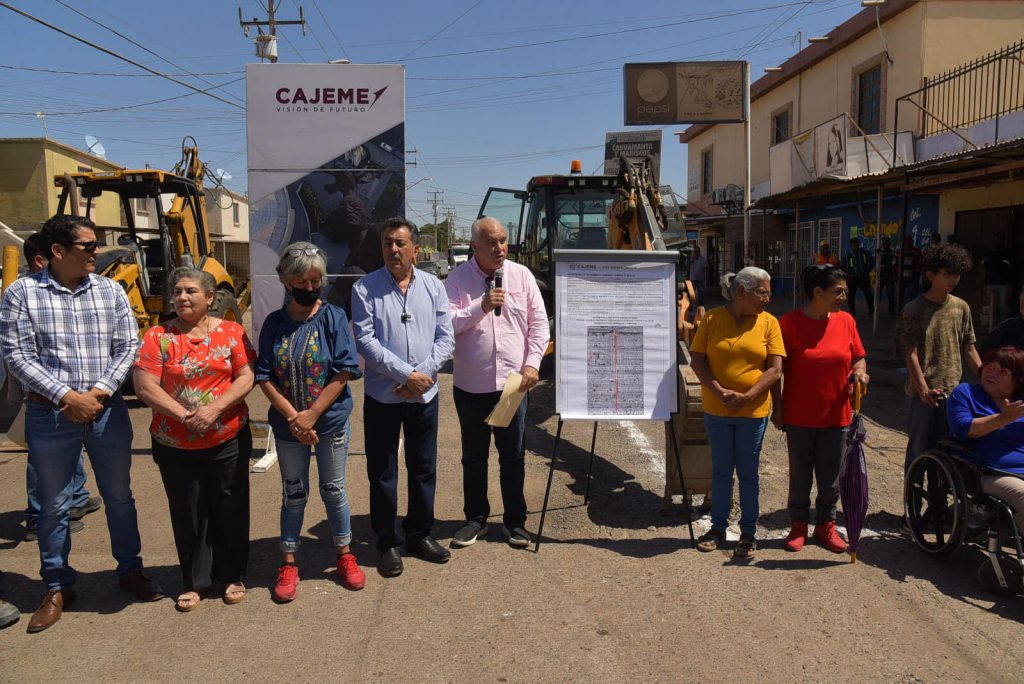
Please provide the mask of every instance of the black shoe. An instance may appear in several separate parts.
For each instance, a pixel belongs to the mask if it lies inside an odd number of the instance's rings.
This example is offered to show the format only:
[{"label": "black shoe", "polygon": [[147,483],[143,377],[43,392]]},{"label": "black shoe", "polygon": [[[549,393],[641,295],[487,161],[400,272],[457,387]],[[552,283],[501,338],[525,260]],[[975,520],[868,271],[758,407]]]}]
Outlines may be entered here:
[{"label": "black shoe", "polygon": [[97,496],[89,497],[84,505],[80,507],[72,507],[69,512],[70,519],[73,521],[79,520],[86,515],[99,510],[102,503],[101,497]]},{"label": "black shoe", "polygon": [[[30,527],[26,526],[23,538],[24,541],[38,541],[38,536],[37,527],[34,525]],[[84,523],[78,520],[71,520],[69,523],[69,533],[76,533],[82,531],[84,528]]]},{"label": "black shoe", "polygon": [[385,577],[394,577],[402,574],[404,568],[403,563],[398,547],[391,547],[381,551],[380,557],[377,568],[380,574]]},{"label": "black shoe", "polygon": [[469,521],[453,535],[450,546],[457,548],[470,546],[487,533],[488,529],[487,525],[481,525],[473,521]]},{"label": "black shoe", "polygon": [[424,536],[417,539],[407,542],[407,549],[412,553],[418,557],[429,562],[441,564],[448,562],[451,556],[450,552],[439,544],[436,540],[429,536]]}]

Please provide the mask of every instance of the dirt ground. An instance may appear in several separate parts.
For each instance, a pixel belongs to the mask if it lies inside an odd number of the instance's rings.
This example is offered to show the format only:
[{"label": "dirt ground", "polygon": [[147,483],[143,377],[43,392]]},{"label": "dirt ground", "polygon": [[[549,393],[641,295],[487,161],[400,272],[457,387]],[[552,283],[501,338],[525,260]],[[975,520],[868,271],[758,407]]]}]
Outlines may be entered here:
[{"label": "dirt ground", "polygon": [[[17,625],[0,632],[0,680],[252,681],[333,679],[343,681],[764,681],[1020,682],[1024,659],[1019,650],[1024,603],[986,595],[974,577],[981,556],[967,547],[943,562],[926,559],[900,532],[904,400],[894,381],[883,382],[885,359],[879,357],[877,382],[865,404],[871,486],[869,529],[856,565],[813,544],[797,555],[783,551],[787,468],[783,435],[769,426],[762,457],[760,535],[766,539],[753,562],[737,564],[726,551],[703,555],[690,548],[683,516],[662,514],[664,427],[653,423],[601,423],[589,503],[583,505],[591,424],[566,423],[540,554],[510,549],[501,539],[496,457],[492,457],[491,499],[495,522],[486,541],[454,551],[451,563],[440,567],[407,557],[405,574],[389,580],[378,576],[369,519],[361,420],[361,383],[355,383],[356,407],[348,483],[357,555],[369,578],[365,590],[351,593],[337,584],[322,503],[314,497],[307,509],[299,597],[290,605],[275,605],[268,593],[276,572],[280,470],[252,475],[252,541],[248,599],[234,607],[210,598],[190,614],[178,614],[170,600],[140,605],[118,591],[103,515],[90,515],[73,539],[72,564],[79,570],[78,601],[56,626],[36,636],[24,628],[44,589],[39,577],[37,545],[21,541],[25,455],[17,451],[0,452],[0,558],[4,595],[25,613]],[[146,565],[170,593],[180,587],[165,498],[150,452],[147,410],[135,404],[133,481]],[[436,535],[445,545],[462,521],[458,431],[448,375],[442,375]],[[528,528],[536,531],[556,425],[550,374],[531,396],[527,465]],[[266,403],[257,391],[249,400],[254,417],[265,415]]]}]

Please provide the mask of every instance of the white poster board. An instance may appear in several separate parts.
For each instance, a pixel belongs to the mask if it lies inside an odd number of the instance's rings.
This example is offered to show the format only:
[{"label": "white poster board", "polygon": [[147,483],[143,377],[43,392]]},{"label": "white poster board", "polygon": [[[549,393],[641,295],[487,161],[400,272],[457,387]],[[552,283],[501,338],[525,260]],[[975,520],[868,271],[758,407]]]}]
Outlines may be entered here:
[{"label": "white poster board", "polygon": [[310,241],[326,252],[329,274],[325,294],[329,302],[348,307],[351,285],[363,274],[384,265],[378,232],[385,219],[405,213],[404,65],[302,64],[248,64],[247,69],[247,122],[250,242],[254,339],[258,339],[260,327],[267,314],[283,305],[286,293],[276,274],[277,262],[287,245],[296,241]]},{"label": "white poster board", "polygon": [[554,253],[555,273],[556,373],[556,411],[563,420],[649,420],[668,421],[677,409],[676,369],[676,252],[657,252],[555,249]]}]

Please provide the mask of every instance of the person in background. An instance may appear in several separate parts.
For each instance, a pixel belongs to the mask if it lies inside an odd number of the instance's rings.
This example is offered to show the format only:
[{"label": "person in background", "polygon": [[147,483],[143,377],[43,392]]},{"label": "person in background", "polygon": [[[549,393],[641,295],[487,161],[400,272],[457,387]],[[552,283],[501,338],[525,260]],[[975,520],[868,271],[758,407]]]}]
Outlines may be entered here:
[{"label": "person in background", "polygon": [[902,247],[898,255],[901,265],[901,279],[902,295],[901,306],[904,306],[918,296],[920,288],[921,272],[920,274],[921,251],[914,246],[912,237],[906,236],[903,241]]},{"label": "person in background", "polygon": [[[447,295],[442,283],[435,277],[413,267],[419,252],[417,227],[405,218],[393,218],[384,223],[381,243],[386,266],[362,277],[354,287],[352,306],[357,349],[365,361],[364,428],[372,526],[378,538],[379,573],[387,578],[402,574],[404,568],[399,548],[404,539],[408,551],[431,563],[447,563],[451,554],[432,537],[436,475],[438,412],[437,373],[453,352],[454,340]],[[398,447],[400,433],[404,433],[406,470],[408,475],[408,510],[400,531],[397,522]]]},{"label": "person in background", "polygon": [[1008,503],[1013,510],[1018,530],[1024,532],[1024,351],[1014,347],[1002,347],[989,352],[984,358],[978,384],[961,384],[953,390],[947,405],[950,434],[958,439],[968,441],[971,449],[980,455],[983,467],[996,469],[1003,472],[982,474],[981,487],[983,491]]},{"label": "person in background", "polygon": [[88,453],[104,504],[119,586],[144,602],[164,598],[163,590],[143,572],[136,508],[130,485],[132,427],[128,411],[119,390],[131,369],[139,345],[137,324],[124,288],[113,281],[95,274],[97,242],[94,223],[87,218],[59,215],[50,218],[42,227],[42,251],[51,259],[47,269],[16,281],[6,289],[0,309],[0,348],[11,372],[26,390],[25,427],[30,459],[36,468],[40,511],[38,526],[41,574],[48,590],[27,626],[30,633],[43,631],[55,624],[75,598],[76,571],[69,564],[71,544],[68,528],[74,473],[84,444]]},{"label": "person in background", "polygon": [[985,271],[984,280],[988,300],[991,305],[991,314],[992,328],[1001,323],[1006,314],[1011,293],[1013,277],[1013,265],[1010,252],[1005,243],[1005,234],[997,233],[995,237],[995,245],[986,255],[982,265]]},{"label": "person in background", "polygon": [[789,482],[788,505],[792,528],[784,543],[788,551],[799,552],[807,541],[812,480],[817,481],[815,539],[831,552],[842,553],[848,545],[836,530],[836,507],[839,497],[837,482],[846,447],[846,433],[852,418],[849,396],[852,382],[868,385],[865,354],[853,317],[840,309],[847,298],[846,274],[837,268],[824,265],[808,268],[801,278],[807,305],[785,314],[779,322],[786,353],[783,368],[783,382],[773,386],[773,423],[785,431],[789,458]]},{"label": "person in background", "polygon": [[1018,299],[1019,316],[1006,319],[987,335],[979,350],[979,354],[983,358],[992,351],[1001,347],[1008,346],[1024,349],[1024,288],[1021,289]]},{"label": "person in background", "polygon": [[712,453],[712,528],[698,539],[698,549],[706,553],[717,549],[724,541],[732,502],[733,472],[739,477],[741,538],[734,550],[734,557],[749,559],[757,549],[755,534],[759,510],[759,459],[764,432],[772,406],[769,389],[780,377],[785,350],[778,321],[765,310],[771,297],[771,280],[768,272],[756,267],[746,267],[737,274],[727,273],[722,280],[722,294],[729,301],[726,305],[707,312],[690,347],[693,369],[701,383],[705,425]]},{"label": "person in background", "polygon": [[[74,474],[73,483],[72,504],[69,513],[69,533],[75,533],[85,528],[81,520],[84,516],[100,509],[102,502],[101,497],[91,495],[86,488],[87,476],[84,465],[84,451],[78,461]],[[36,541],[38,537],[36,527],[39,514],[39,505],[37,491],[37,476],[35,466],[29,461],[26,471],[27,504],[25,514],[25,529],[24,540],[29,541]],[[46,270],[49,261],[43,253],[41,247],[41,235],[37,231],[26,238],[23,245],[23,252],[31,275]],[[8,400],[18,404],[24,401],[18,382],[12,382],[9,388]]]},{"label": "person in background", "polygon": [[934,446],[938,439],[945,437],[946,429],[945,411],[939,402],[960,383],[964,361],[976,376],[981,364],[975,345],[975,335],[969,305],[952,293],[964,274],[970,271],[973,265],[971,255],[964,249],[955,245],[940,245],[929,248],[924,256],[923,267],[930,289],[909,303],[902,311],[895,330],[896,347],[905,354],[908,372],[905,390],[908,397],[908,413],[907,422],[908,442],[905,457],[905,470],[919,453]]},{"label": "person in background", "polygon": [[[522,377],[519,392],[526,392],[538,383],[540,364],[550,337],[548,320],[541,293],[531,272],[525,267],[507,260],[508,236],[500,221],[484,216],[473,223],[471,238],[473,256],[453,271],[445,283],[455,337],[453,393],[461,430],[463,483],[465,524],[452,536],[451,547],[467,547],[486,533],[490,508],[488,500],[488,456],[492,432],[499,459],[500,486],[503,507],[502,532],[509,546],[524,549],[532,540],[525,528],[527,509],[524,493],[525,469],[524,457],[526,416],[529,397],[524,397],[508,427],[492,427],[485,421],[500,399],[510,372],[518,372]],[[498,268],[503,272],[500,288],[494,280]]]},{"label": "person in background", "polygon": [[896,266],[896,253],[892,246],[891,238],[887,236],[882,236],[879,251],[879,269],[878,278],[879,300],[885,294],[888,307],[888,314],[891,316],[896,314],[895,274]]},{"label": "person in background", "polygon": [[815,265],[826,264],[834,266],[838,266],[838,261],[835,255],[831,254],[831,248],[830,243],[826,240],[821,240],[819,246],[814,263]]},{"label": "person in background", "polygon": [[270,403],[269,421],[276,438],[282,482],[282,495],[280,517],[282,558],[272,596],[277,602],[291,602],[296,596],[299,577],[296,559],[308,497],[310,460],[315,452],[321,494],[336,550],[336,569],[341,585],[352,591],[365,587],[365,575],[351,550],[352,533],[346,481],[352,402],[349,382],[361,376],[347,317],[341,308],[321,300],[327,269],[326,253],[309,242],[294,242],[283,251],[277,269],[279,279],[291,295],[290,302],[267,317],[261,328],[256,378]]},{"label": "person in background", "polygon": [[865,250],[861,249],[860,242],[857,237],[850,237],[850,251],[846,254],[844,259],[845,269],[848,279],[849,294],[848,303],[850,314],[856,318],[856,300],[858,289],[863,290],[867,304],[869,317],[874,315],[874,296],[871,284],[871,273],[874,269],[874,261],[871,255]]},{"label": "person in background", "polygon": [[132,379],[139,399],[153,410],[151,427],[153,459],[159,469],[167,497],[171,523],[184,588],[174,604],[180,613],[197,609],[201,594],[214,581],[224,584],[223,601],[229,605],[242,601],[247,593],[243,582],[249,556],[249,462],[253,445],[245,398],[254,385],[252,365],[256,355],[241,324],[209,316],[209,308],[216,297],[217,285],[211,273],[183,266],[170,272],[166,286],[177,318],[146,330]]},{"label": "person in background", "polygon": [[692,282],[696,297],[696,301],[694,305],[704,305],[704,291],[707,267],[707,258],[702,254],[699,246],[694,246],[690,259],[688,274],[688,279]]}]

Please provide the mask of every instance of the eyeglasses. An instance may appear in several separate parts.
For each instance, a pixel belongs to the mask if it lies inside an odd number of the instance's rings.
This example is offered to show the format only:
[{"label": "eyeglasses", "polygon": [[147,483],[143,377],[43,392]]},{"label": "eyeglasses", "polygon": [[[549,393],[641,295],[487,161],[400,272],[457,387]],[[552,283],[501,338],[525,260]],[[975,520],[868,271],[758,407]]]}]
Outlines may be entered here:
[{"label": "eyeglasses", "polygon": [[83,250],[88,253],[94,253],[103,243],[96,241],[76,241],[68,244],[68,246],[76,245],[82,247]]},{"label": "eyeglasses", "polygon": [[835,268],[834,264],[825,263],[821,264],[816,264],[811,267],[819,270],[823,270],[833,268]]},{"label": "eyeglasses", "polygon": [[771,292],[760,288],[753,290],[752,294],[762,300],[766,301],[770,300],[771,296]]},{"label": "eyeglasses", "polygon": [[314,247],[307,247],[305,248],[290,248],[287,250],[287,254],[292,257],[298,257],[302,255],[315,256],[321,254],[321,249]]}]

